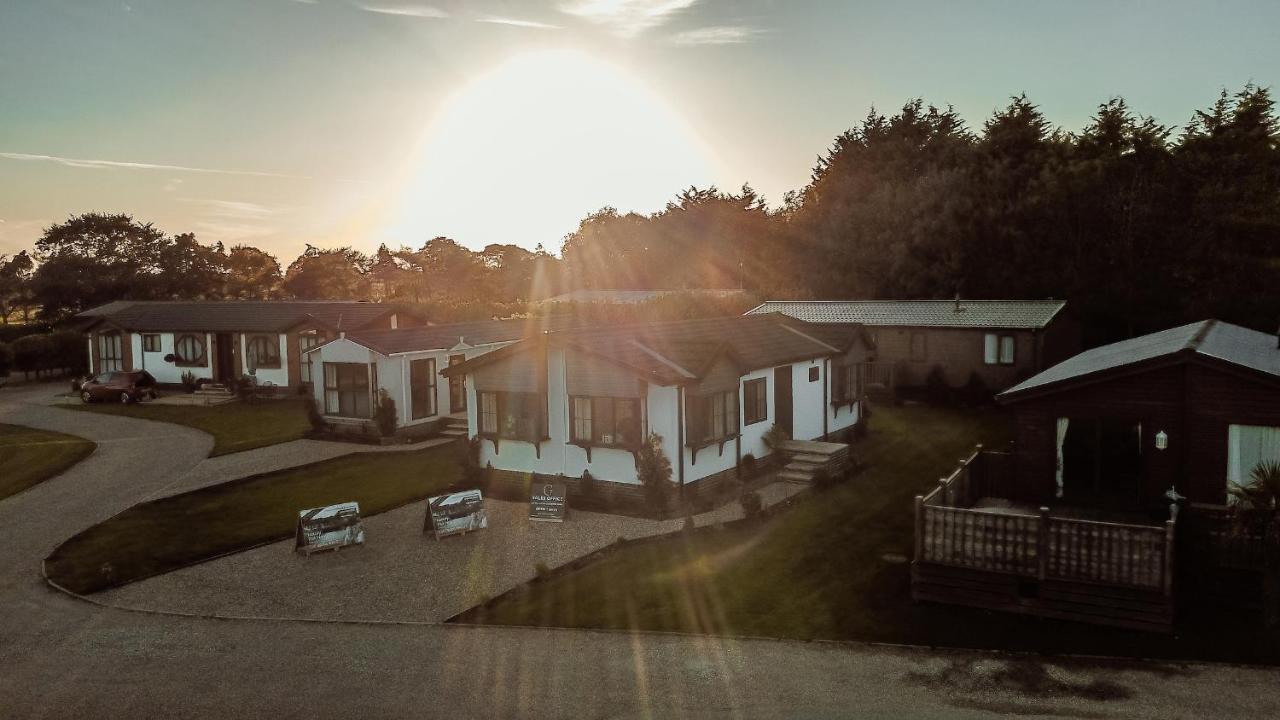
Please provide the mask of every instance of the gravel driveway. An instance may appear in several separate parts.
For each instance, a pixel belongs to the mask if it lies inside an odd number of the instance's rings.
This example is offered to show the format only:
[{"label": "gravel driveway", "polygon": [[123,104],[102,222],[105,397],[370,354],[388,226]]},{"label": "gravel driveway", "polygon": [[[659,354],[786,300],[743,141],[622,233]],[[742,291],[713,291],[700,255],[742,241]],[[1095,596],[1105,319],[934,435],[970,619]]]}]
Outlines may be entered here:
[{"label": "gravel driveway", "polygon": [[[437,541],[423,532],[426,502],[419,502],[365,519],[366,545],[304,557],[294,553],[292,541],[284,541],[179,570],[99,594],[95,598],[118,606],[236,617],[281,617],[314,619],[439,622],[535,577],[538,562],[554,568],[607,546],[619,538],[632,539],[680,530],[684,520],[659,521],[571,510],[565,523],[542,523],[528,520],[528,504],[486,499],[489,529]],[[740,518],[741,506],[732,503],[695,517],[698,526]],[[766,504],[774,504],[804,489],[796,484],[777,482],[760,491]]]}]

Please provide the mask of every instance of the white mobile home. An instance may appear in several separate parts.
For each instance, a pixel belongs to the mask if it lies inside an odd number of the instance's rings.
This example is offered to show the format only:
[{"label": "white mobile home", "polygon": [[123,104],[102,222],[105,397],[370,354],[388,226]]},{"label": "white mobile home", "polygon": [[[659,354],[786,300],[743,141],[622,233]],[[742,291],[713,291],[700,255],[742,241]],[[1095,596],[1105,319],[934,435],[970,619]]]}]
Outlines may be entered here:
[{"label": "white mobile home", "polygon": [[450,378],[465,377],[468,396],[468,435],[481,438],[480,465],[491,465],[496,479],[519,483],[531,476],[565,476],[571,487],[587,472],[613,493],[639,493],[635,455],[648,432],[658,434],[673,468],[673,483],[706,492],[737,474],[745,454],[764,459],[771,452],[763,437],[775,423],[796,440],[840,438],[861,419],[861,367],[873,348],[860,328],[822,328],[776,314],[574,330],[530,338],[443,371]]}]

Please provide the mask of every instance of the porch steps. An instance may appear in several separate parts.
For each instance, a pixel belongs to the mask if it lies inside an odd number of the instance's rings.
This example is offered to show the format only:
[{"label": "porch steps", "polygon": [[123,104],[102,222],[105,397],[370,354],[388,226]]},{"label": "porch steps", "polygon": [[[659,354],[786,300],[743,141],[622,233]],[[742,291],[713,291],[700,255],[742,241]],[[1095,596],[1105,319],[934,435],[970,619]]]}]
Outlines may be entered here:
[{"label": "porch steps", "polygon": [[468,426],[466,418],[455,418],[451,417],[446,419],[443,427],[440,432],[441,437],[453,439],[466,439],[468,434]]},{"label": "porch steps", "polygon": [[194,395],[214,398],[219,397],[229,397],[234,394],[226,385],[219,383],[205,383],[198,388],[194,393]]},{"label": "porch steps", "polygon": [[792,441],[787,442],[781,449],[789,455],[788,464],[777,474],[778,478],[786,481],[806,484],[811,483],[818,472],[824,470],[831,474],[842,473],[848,464],[849,453],[847,444],[815,441]]}]

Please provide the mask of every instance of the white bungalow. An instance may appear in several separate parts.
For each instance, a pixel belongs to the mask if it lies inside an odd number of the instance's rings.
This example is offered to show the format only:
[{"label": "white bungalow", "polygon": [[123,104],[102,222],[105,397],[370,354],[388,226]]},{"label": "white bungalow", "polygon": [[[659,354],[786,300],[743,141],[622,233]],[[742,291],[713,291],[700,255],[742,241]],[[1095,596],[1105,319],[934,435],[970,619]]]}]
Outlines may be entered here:
[{"label": "white bungalow", "polygon": [[610,491],[630,496],[640,493],[635,454],[648,432],[662,436],[662,449],[673,465],[673,483],[705,492],[729,478],[736,477],[745,454],[762,460],[772,452],[763,437],[775,423],[796,440],[840,439],[860,420],[862,408],[861,368],[873,347],[860,327],[823,327],[774,314],[573,330],[526,339],[479,358],[446,368],[443,373],[451,379],[466,377],[468,436],[481,438],[480,464],[492,466],[495,480],[521,486],[531,478],[565,476],[572,493],[585,471]]}]

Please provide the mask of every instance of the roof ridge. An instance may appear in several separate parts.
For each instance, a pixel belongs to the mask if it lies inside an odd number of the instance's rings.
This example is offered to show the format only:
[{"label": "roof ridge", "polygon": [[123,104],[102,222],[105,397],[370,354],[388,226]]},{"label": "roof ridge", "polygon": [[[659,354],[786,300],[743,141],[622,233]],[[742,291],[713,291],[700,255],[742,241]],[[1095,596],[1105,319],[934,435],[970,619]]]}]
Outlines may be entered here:
[{"label": "roof ridge", "polygon": [[693,378],[697,377],[695,374],[677,363],[664,356],[655,350],[633,338],[629,338],[628,342],[663,363],[673,368],[688,378]]},{"label": "roof ridge", "polygon": [[1186,344],[1183,349],[1193,351],[1198,351],[1208,333],[1215,327],[1217,320],[1212,318],[1202,321],[1201,326],[1193,335]]}]

